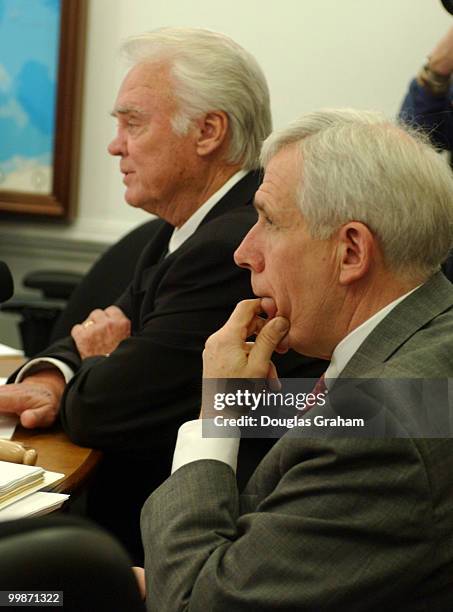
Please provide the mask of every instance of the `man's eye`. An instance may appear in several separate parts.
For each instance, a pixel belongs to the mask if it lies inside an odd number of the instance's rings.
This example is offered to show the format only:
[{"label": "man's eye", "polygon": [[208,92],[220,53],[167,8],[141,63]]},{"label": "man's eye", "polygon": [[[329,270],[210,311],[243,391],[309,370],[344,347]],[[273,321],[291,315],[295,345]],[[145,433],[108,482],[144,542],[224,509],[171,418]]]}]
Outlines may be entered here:
[{"label": "man's eye", "polygon": [[275,226],[273,219],[269,216],[263,211],[259,211],[259,221],[265,225],[268,226]]}]

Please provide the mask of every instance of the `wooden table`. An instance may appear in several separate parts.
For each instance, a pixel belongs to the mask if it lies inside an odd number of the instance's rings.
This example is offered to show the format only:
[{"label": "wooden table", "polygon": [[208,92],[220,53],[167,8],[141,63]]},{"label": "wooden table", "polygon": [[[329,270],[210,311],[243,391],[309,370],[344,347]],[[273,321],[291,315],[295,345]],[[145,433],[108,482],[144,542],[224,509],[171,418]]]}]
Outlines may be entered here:
[{"label": "wooden table", "polygon": [[[51,428],[45,429],[28,430],[18,426],[12,439],[36,449],[38,453],[37,465],[51,471],[65,473],[65,478],[50,489],[55,492],[68,493],[74,493],[79,489],[93,472],[100,460],[102,453],[96,450],[81,447],[72,443],[58,425]],[[0,377],[7,376],[23,363],[24,359],[20,357],[0,357]]]}]

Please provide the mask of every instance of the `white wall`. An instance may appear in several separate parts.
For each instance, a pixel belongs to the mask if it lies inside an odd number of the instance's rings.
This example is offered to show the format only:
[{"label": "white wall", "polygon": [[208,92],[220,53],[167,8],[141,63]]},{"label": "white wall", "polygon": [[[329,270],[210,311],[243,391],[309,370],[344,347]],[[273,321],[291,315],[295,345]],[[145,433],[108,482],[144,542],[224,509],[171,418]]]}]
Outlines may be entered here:
[{"label": "white wall", "polygon": [[78,219],[72,225],[62,228],[50,224],[16,223],[2,224],[1,230],[10,234],[54,236],[110,242],[146,218],[144,213],[128,208],[123,201],[123,189],[117,161],[108,157],[106,147],[114,131],[114,121],[109,115],[124,70],[117,52],[120,41],[128,35],[163,25],[183,25],[207,27],[227,33],[255,54],[268,77],[272,98],[275,126],[281,126],[304,111],[329,106],[348,106],[380,109],[391,115],[396,113],[408,81],[438,38],[453,21],[437,0],[282,0],[275,2],[266,0],[90,0],[84,98]]}]

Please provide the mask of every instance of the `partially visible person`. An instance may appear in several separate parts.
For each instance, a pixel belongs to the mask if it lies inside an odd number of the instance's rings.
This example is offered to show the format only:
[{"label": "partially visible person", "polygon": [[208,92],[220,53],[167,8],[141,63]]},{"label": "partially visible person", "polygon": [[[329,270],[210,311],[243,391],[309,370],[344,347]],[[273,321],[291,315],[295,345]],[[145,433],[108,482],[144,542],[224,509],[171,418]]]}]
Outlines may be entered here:
[{"label": "partially visible person", "polygon": [[[108,149],[111,155],[118,157],[128,204],[160,216],[158,231],[140,258],[132,284],[114,306],[93,311],[86,320],[73,328],[72,336],[56,343],[23,369],[14,383],[0,389],[0,411],[17,412],[25,428],[48,427],[58,418],[74,443],[103,450],[105,457],[89,496],[89,514],[118,535],[139,562],[140,556],[139,511],[150,491],[168,475],[178,426],[198,413],[200,401],[201,355],[206,338],[224,323],[236,302],[252,295],[248,273],[235,267],[232,254],[257,218],[251,202],[261,179],[259,156],[260,144],[272,129],[269,95],[266,79],[253,56],[227,36],[203,29],[165,28],[128,39],[123,47],[131,67],[120,88],[112,113],[117,122],[117,132]],[[282,366],[287,373],[312,375],[321,366],[313,361],[291,355]],[[244,449],[252,466],[261,449]]]},{"label": "partially visible person", "polygon": [[[207,341],[204,353],[202,418],[180,427],[171,477],[152,494],[141,512],[148,609],[163,612],[228,612],[271,611],[376,612],[387,608],[406,612],[420,610],[451,611],[453,602],[453,441],[450,436],[448,409],[443,422],[434,423],[438,438],[423,437],[426,413],[441,415],[439,394],[425,398],[417,392],[386,394],[386,379],[444,379],[445,387],[453,374],[453,287],[438,270],[453,242],[453,176],[444,159],[423,138],[384,119],[379,114],[354,111],[328,111],[309,114],[267,139],[261,156],[266,176],[254,199],[259,218],[234,255],[237,263],[250,270],[256,299],[240,302],[226,324]],[[325,375],[328,399],[303,414],[309,421],[287,432],[265,456],[240,496],[235,479],[238,438],[202,437],[204,416],[212,414],[208,379],[216,379],[219,391],[224,379],[260,379],[275,375],[272,354],[289,349],[331,361]],[[372,439],[332,425],[331,435],[316,436],[315,417],[335,418],[340,413],[334,401],[349,379],[374,379],[386,435]],[[345,408],[367,417],[369,394],[359,409],[347,394],[343,399]],[[258,316],[263,309],[270,315],[266,323]],[[254,344],[245,342],[252,333],[257,335]]]},{"label": "partially visible person", "polygon": [[451,80],[451,76],[453,72],[453,25],[430,53],[426,62],[417,75],[411,82],[400,111],[400,115],[403,120],[415,126],[421,127],[429,136],[434,145],[449,151],[453,151],[453,86]]}]

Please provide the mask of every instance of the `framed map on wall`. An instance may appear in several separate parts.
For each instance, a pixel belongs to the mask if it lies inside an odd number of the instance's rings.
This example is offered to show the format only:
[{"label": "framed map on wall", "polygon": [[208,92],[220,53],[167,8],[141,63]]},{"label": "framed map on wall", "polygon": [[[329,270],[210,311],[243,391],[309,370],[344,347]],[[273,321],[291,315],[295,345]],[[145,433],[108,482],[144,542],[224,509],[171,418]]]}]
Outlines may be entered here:
[{"label": "framed map on wall", "polygon": [[0,0],[0,214],[48,216],[67,219],[72,217],[75,209],[80,129],[80,112],[86,4],[85,0]]}]

